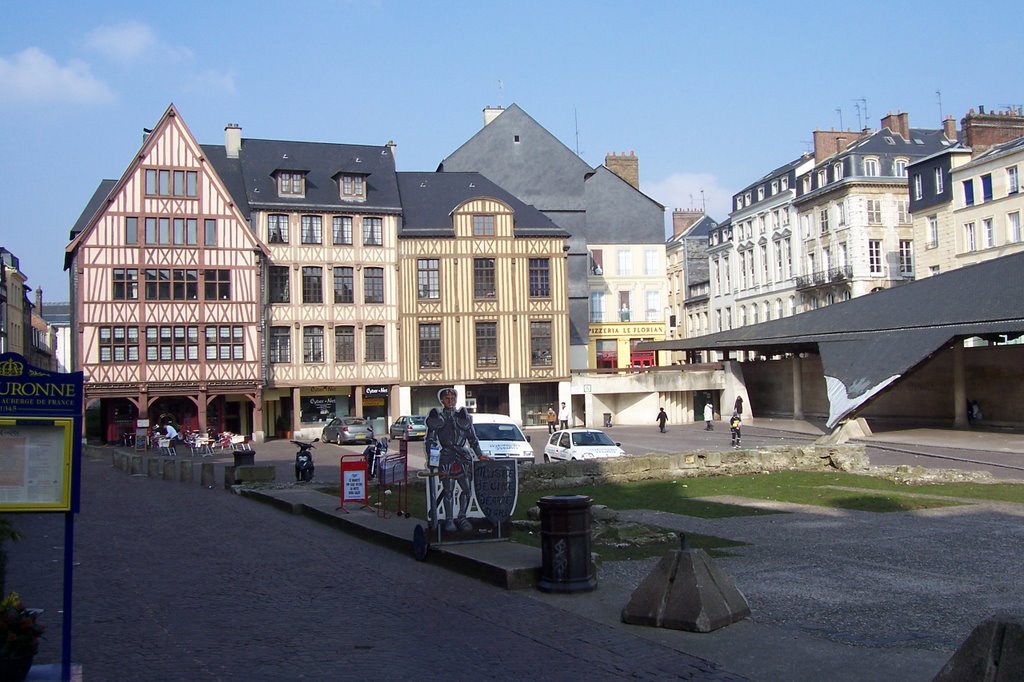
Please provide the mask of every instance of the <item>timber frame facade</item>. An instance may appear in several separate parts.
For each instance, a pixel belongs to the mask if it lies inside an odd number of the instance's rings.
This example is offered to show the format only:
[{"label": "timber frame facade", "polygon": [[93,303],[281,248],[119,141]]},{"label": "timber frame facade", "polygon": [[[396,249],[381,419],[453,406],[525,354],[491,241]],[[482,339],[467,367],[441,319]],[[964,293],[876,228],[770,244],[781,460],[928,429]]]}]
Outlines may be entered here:
[{"label": "timber frame facade", "polygon": [[323,426],[335,417],[356,415],[372,419],[379,434],[391,412],[391,389],[398,381],[396,233],[400,207],[392,145],[375,146],[241,138],[241,128],[230,124],[225,130],[225,146],[204,146],[220,173],[233,188],[252,228],[268,248],[264,307],[264,409],[266,433],[280,437],[319,437]]},{"label": "timber frame facade", "polygon": [[172,104],[149,134],[119,180],[102,182],[72,232],[65,256],[65,268],[71,271],[74,366],[85,373],[85,406],[101,401],[103,439],[114,442],[135,433],[136,419],[149,419],[151,426],[173,421],[180,429],[204,431],[208,429],[253,434],[261,430],[263,378],[260,331],[261,271],[267,249],[249,228],[235,201]]},{"label": "timber frame facade", "polygon": [[403,222],[399,234],[401,377],[399,400],[400,414],[423,414],[438,404],[436,391],[443,386],[455,386],[461,403],[477,411],[505,413],[524,424],[537,423],[550,405],[556,405],[560,391],[569,380],[569,351],[567,233],[543,215],[477,173],[403,173],[398,173],[403,205]]}]

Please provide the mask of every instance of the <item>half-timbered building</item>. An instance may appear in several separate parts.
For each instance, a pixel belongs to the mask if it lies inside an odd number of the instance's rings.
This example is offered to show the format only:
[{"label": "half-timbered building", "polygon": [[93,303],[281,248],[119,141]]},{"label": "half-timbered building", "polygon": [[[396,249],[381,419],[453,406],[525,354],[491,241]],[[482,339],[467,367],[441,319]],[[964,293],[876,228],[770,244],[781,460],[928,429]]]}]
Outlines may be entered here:
[{"label": "half-timbered building", "polygon": [[537,423],[550,405],[557,405],[560,385],[569,381],[569,338],[567,260],[569,234],[544,215],[477,173],[398,173],[403,213],[398,237],[401,363],[400,414],[422,414],[437,405],[437,390],[442,386],[455,386],[466,405],[478,411],[504,413],[525,424]]},{"label": "half-timbered building", "polygon": [[235,200],[172,104],[143,142],[120,179],[102,181],[74,228],[66,251],[65,268],[70,270],[75,368],[85,372],[85,405],[100,404],[103,439],[114,441],[135,430],[136,418],[149,419],[152,425],[174,422],[182,429],[229,431],[262,437],[263,375],[260,331],[261,269],[267,250],[248,225]]},{"label": "half-timbered building", "polygon": [[266,270],[264,415],[267,431],[282,436],[298,433],[309,437],[319,435],[324,424],[337,416],[356,415],[371,418],[379,432],[386,428],[392,387],[398,383],[396,236],[400,207],[392,145],[374,146],[242,138],[240,126],[230,125],[225,128],[225,146],[203,146],[234,194],[253,229],[270,251]]}]

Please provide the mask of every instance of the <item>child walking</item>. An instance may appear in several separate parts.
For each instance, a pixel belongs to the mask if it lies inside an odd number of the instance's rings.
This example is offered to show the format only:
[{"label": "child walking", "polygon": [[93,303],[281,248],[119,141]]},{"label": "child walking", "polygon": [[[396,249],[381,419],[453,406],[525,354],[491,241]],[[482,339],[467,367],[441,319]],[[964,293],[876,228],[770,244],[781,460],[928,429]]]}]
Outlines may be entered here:
[{"label": "child walking", "polygon": [[739,449],[741,442],[741,418],[739,412],[734,412],[730,420],[731,445],[735,449]]}]

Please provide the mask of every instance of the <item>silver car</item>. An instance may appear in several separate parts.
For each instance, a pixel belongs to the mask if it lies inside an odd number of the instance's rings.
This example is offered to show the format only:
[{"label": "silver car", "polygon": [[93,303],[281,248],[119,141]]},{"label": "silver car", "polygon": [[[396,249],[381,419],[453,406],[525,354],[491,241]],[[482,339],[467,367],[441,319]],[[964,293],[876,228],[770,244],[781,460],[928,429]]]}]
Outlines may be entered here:
[{"label": "silver car", "polygon": [[426,417],[417,415],[401,416],[391,425],[388,438],[402,440],[425,439],[427,432]]},{"label": "silver car", "polygon": [[366,443],[374,440],[374,434],[372,426],[366,419],[359,417],[347,416],[333,418],[322,430],[321,440],[325,442],[332,442],[339,445],[350,443]]}]

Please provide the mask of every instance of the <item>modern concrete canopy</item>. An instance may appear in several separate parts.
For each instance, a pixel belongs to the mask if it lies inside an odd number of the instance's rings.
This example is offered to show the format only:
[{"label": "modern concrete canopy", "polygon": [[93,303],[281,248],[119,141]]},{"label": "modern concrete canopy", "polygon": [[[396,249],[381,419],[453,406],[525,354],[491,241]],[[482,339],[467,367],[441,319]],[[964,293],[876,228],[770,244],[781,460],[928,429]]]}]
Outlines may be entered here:
[{"label": "modern concrete canopy", "polygon": [[[757,351],[765,355],[819,353],[828,390],[829,412],[827,426],[831,428],[863,407],[868,401],[937,352],[966,338],[979,337],[993,341],[1013,340],[1024,334],[1024,300],[1015,286],[1024,271],[1024,254],[1014,254],[958,269],[790,317],[694,338],[638,344],[639,349],[661,351],[705,350],[726,353],[733,351]],[[958,422],[967,402],[965,395],[956,395]],[[963,391],[962,381],[954,382],[954,391]]]}]

